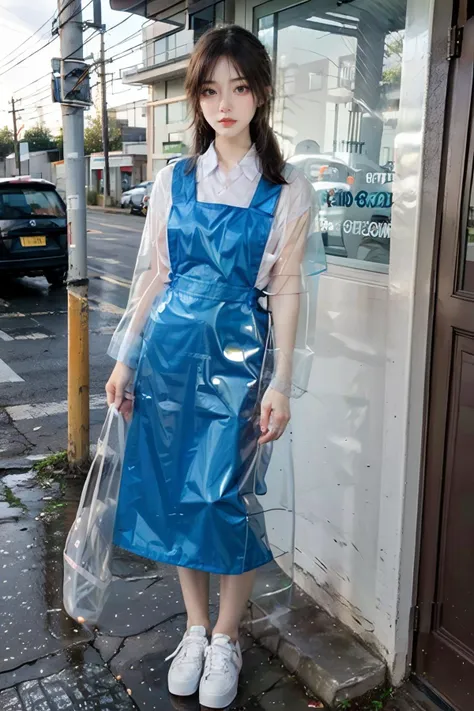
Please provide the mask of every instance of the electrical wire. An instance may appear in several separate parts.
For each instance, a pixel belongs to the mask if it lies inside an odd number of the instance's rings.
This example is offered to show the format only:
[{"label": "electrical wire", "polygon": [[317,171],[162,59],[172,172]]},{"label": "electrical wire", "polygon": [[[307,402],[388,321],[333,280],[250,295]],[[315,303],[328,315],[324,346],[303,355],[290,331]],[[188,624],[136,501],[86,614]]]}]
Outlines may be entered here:
[{"label": "electrical wire", "polygon": [[31,107],[35,107],[36,108],[38,104],[35,102],[40,102],[46,100],[47,96],[51,97],[51,89],[49,88],[42,91],[42,95],[40,96],[34,101],[30,104],[28,104],[25,106],[20,106],[18,109],[19,113],[27,110]]},{"label": "electrical wire", "polygon": [[[87,9],[94,1],[95,0],[91,0],[83,7],[80,6],[78,10],[61,24],[58,26],[58,30],[62,29],[62,28]],[[68,4],[63,10],[64,13],[64,10],[75,0],[71,0]]]},{"label": "electrical wire", "polygon": [[32,85],[37,83],[43,79],[48,78],[46,79],[50,79],[50,74],[46,74],[48,75],[43,75],[16,90],[13,91],[13,95],[18,93],[24,89],[27,88]]},{"label": "electrical wire", "polygon": [[[56,13],[52,13],[54,14],[49,18],[33,33],[19,45],[16,49],[9,53],[4,57],[0,59],[1,65],[3,65],[6,59],[13,54],[15,54],[37,34],[50,22],[54,20]],[[11,62],[7,62],[8,65]],[[74,0],[70,0],[71,2]]]},{"label": "electrical wire", "polygon": [[[107,61],[111,62],[129,54],[139,48],[154,40],[149,40],[144,43],[143,42],[125,50],[112,57],[108,58]],[[75,54],[81,50],[85,45],[100,35],[100,31],[94,31],[89,37],[85,39],[79,47],[68,55],[65,59],[71,58]],[[144,22],[142,28],[137,32],[133,33],[119,42],[105,49],[109,51],[127,42],[140,34],[144,26],[151,23]],[[37,78],[16,90],[12,93],[15,95],[44,79],[49,79],[51,75],[47,74]],[[130,13],[127,17],[115,24],[106,31],[107,34],[131,19],[134,16]],[[60,11],[61,15],[70,4],[76,0],[70,0],[68,4]],[[32,95],[24,98],[28,99],[42,91],[46,91],[46,87],[44,90],[39,90]],[[91,65],[91,70],[95,69],[95,65]],[[91,0],[86,7],[90,5],[93,0]],[[24,110],[21,107],[20,111]],[[48,44],[52,42],[52,39]]]},{"label": "electrical wire", "polygon": [[100,31],[96,30],[95,30],[92,35],[90,35],[87,39],[82,42],[82,44],[65,57],[64,58],[64,59],[68,59],[72,58],[83,49],[84,46],[93,39],[100,35]]},{"label": "electrical wire", "polygon": [[0,77],[3,76],[14,68],[16,68],[20,65],[43,50],[47,47],[58,38],[53,36],[48,42],[38,49],[26,57],[15,63],[14,67],[11,67],[0,73]]},{"label": "electrical wire", "polygon": [[77,0],[69,0],[69,1],[60,11],[57,18],[59,21],[59,19],[64,12],[69,8],[71,4],[72,4]]},{"label": "electrical wire", "polygon": [[0,70],[4,70],[11,65],[15,65],[19,62],[35,49],[39,46],[38,45],[48,40],[51,36],[51,32],[49,30],[35,40],[34,44],[29,47],[24,49],[10,59],[4,62],[0,63]]}]

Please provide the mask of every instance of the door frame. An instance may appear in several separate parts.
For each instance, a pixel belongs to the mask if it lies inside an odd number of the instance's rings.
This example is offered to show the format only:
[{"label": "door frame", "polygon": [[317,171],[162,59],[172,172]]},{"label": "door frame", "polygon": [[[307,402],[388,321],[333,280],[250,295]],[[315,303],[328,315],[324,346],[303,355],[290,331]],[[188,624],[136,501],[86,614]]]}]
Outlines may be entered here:
[{"label": "door frame", "polygon": [[[462,216],[461,212],[464,191],[459,195],[456,214],[453,214],[453,199],[447,200],[448,173],[447,168],[453,146],[450,119],[456,108],[466,102],[466,98],[454,91],[461,72],[470,73],[470,82],[474,81],[474,67],[467,72],[466,66],[461,66],[457,58],[451,62],[448,80],[446,109],[441,154],[441,176],[439,183],[439,196],[436,221],[437,225],[433,269],[430,349],[428,354],[424,425],[422,474],[420,482],[420,498],[416,573],[415,584],[412,657],[414,678],[417,684],[425,687],[431,696],[438,699],[444,705],[449,703],[436,688],[417,674],[416,661],[422,642],[431,631],[433,623],[440,611],[435,598],[437,585],[444,482],[444,463],[448,453],[447,429],[452,413],[452,397],[456,397],[451,380],[452,371],[446,372],[444,359],[435,346],[435,339],[440,337],[437,333],[436,324],[438,291],[453,288],[453,294],[461,294],[470,301],[474,301],[474,296],[463,293],[458,286],[459,253]],[[474,8],[472,0],[458,0],[454,3],[452,25],[464,26],[469,18],[474,23]],[[455,277],[455,284],[447,284],[447,276],[439,271],[440,258],[448,256],[448,251],[450,256],[455,255],[456,264],[451,264]],[[460,141],[474,140],[472,136],[472,112],[470,121],[466,125]],[[434,457],[443,458],[443,465],[429,469],[430,463]],[[447,214],[453,227],[451,239],[446,233]],[[472,170],[467,161],[463,168],[463,175]],[[454,345],[453,343],[449,364],[453,367]],[[440,389],[434,385],[444,378],[444,386]],[[444,413],[442,419],[438,420],[440,412]],[[473,98],[468,96],[470,106]]]}]

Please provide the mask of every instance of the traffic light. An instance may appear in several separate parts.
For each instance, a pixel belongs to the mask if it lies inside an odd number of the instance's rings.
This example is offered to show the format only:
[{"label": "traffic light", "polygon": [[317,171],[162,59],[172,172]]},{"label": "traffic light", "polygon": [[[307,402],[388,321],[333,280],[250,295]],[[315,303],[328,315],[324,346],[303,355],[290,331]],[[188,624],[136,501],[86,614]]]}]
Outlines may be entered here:
[{"label": "traffic light", "polygon": [[85,61],[77,59],[64,59],[54,58],[52,61],[52,68],[53,72],[52,81],[52,97],[54,102],[82,107],[88,107],[92,103],[89,77],[90,67]]}]

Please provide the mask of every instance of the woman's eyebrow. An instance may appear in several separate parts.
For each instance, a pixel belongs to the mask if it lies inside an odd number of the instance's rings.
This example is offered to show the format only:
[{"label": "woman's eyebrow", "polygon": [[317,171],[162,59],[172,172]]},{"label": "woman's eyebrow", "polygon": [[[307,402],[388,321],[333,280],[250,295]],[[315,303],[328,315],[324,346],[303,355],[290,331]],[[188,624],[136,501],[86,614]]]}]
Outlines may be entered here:
[{"label": "woman's eyebrow", "polygon": [[[232,82],[242,81],[246,81],[246,78],[242,76],[240,76],[229,80]],[[206,80],[202,83],[205,85],[214,85],[218,83],[212,80]]]}]

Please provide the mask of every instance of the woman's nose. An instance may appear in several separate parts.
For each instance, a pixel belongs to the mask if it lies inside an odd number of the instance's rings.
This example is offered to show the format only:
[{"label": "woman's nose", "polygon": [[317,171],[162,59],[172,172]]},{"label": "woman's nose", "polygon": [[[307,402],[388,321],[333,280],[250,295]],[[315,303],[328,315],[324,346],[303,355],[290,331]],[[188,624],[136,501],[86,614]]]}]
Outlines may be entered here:
[{"label": "woman's nose", "polygon": [[226,114],[230,112],[232,107],[231,106],[231,102],[230,97],[226,96],[223,96],[220,103],[220,110],[221,112]]}]

